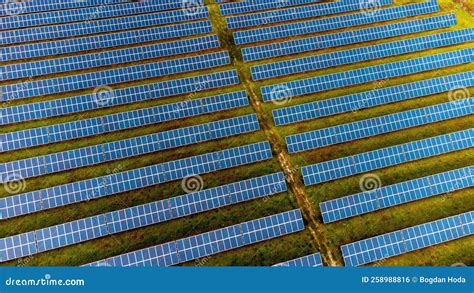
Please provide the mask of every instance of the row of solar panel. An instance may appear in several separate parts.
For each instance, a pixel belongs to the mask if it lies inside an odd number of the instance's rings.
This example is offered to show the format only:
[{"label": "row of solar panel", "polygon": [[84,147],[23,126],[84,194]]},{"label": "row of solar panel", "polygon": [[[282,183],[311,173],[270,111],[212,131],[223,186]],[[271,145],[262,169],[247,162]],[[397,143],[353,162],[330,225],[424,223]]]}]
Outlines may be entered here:
[{"label": "row of solar panel", "polygon": [[[147,91],[143,91],[127,89],[119,89],[113,91],[112,99],[106,99],[102,102],[93,95],[87,95],[22,105],[5,108],[0,108],[0,125],[3,125],[16,123],[81,112],[113,106],[148,100],[154,97],[149,96]],[[134,119],[140,121],[139,125],[143,125],[168,121],[238,107],[246,106],[248,103],[247,95],[245,91],[239,91],[215,96],[198,99],[191,99],[181,102],[146,108],[108,115],[101,118],[105,121],[109,121],[109,123],[122,124],[126,121]],[[208,75],[208,80],[211,84],[215,84],[216,76],[222,76],[219,74]],[[225,79],[221,81],[220,86],[224,86],[234,84],[231,79]],[[202,90],[208,89],[207,87]]]},{"label": "row of solar panel", "polygon": [[169,24],[180,22],[187,22],[209,18],[208,7],[204,7],[195,13],[190,13],[186,10],[175,10],[164,12],[131,16],[120,18],[106,19],[77,23],[73,23],[49,26],[41,26],[16,30],[4,31],[0,31],[0,45],[15,44],[29,42],[35,42],[43,40],[49,40],[63,38],[69,38],[78,36],[118,31],[129,30],[139,28]]},{"label": "row of solar panel", "polygon": [[367,67],[304,79],[273,85],[261,87],[263,99],[266,102],[278,100],[330,90],[369,82],[379,80],[422,72],[441,68],[473,62],[474,60],[474,47],[466,49],[421,57],[417,58]]},{"label": "row of solar panel", "polygon": [[283,1],[262,0],[258,1],[246,1],[227,3],[219,5],[220,12],[222,15],[239,14],[247,13],[256,11],[267,10],[272,10],[286,7],[306,4],[310,4],[320,2],[320,0],[287,0]]},{"label": "row of solar panel", "polygon": [[[87,69],[140,61],[150,59],[196,52],[200,52],[219,47],[220,45],[216,34],[197,38],[184,40],[180,40],[170,43],[164,43],[156,44],[140,47],[135,47],[89,54],[72,56],[54,59],[50,59],[25,63],[19,63],[0,67],[0,80],[8,80],[24,78],[34,78],[34,77],[81,70]],[[180,59],[175,62],[179,63]],[[158,64],[164,64],[163,62]]]},{"label": "row of solar panel", "polygon": [[0,183],[4,183],[17,180],[18,176],[23,179],[84,167],[141,155],[204,142],[256,131],[260,130],[257,116],[254,114],[244,116],[236,117],[193,126],[187,127],[120,140],[97,145],[93,145],[77,149],[54,153],[43,156],[24,159],[0,164]]},{"label": "row of solar panel", "polygon": [[442,33],[380,44],[328,53],[296,59],[275,62],[251,67],[252,78],[255,80],[269,79],[287,75],[295,74],[332,67],[383,58],[437,48],[470,42],[474,41],[474,28],[466,29]]},{"label": "row of solar panel", "polygon": [[274,265],[274,267],[318,267],[323,266],[323,265],[320,253],[316,253],[310,255],[299,258],[281,263]]},{"label": "row of solar panel", "polygon": [[321,213],[325,224],[329,223],[387,208],[437,195],[450,193],[459,190],[467,188],[474,187],[474,166],[468,167],[437,174],[392,185],[378,188],[374,190],[366,191],[356,194],[320,203]]},{"label": "row of solar panel", "polygon": [[[294,8],[274,10],[264,12],[234,16],[225,18],[229,29],[238,29],[257,26],[266,25],[273,23],[283,22],[302,19],[347,12],[360,10],[362,3],[345,1],[339,1],[337,2],[324,3],[313,5],[296,7]],[[379,7],[393,4],[393,0],[382,0],[372,4],[376,4]],[[371,3],[367,2],[370,6]]]},{"label": "row of solar panel", "polygon": [[[145,109],[108,115],[106,116],[74,121],[31,129],[20,130],[15,132],[0,134],[0,152],[4,152],[42,145],[60,142],[68,140],[86,137],[93,135],[102,134],[136,127],[154,123],[179,119],[192,115],[199,114],[199,112],[189,112],[188,101],[178,103],[176,109],[165,107],[158,107]],[[162,94],[159,92],[165,92],[169,94],[169,82],[156,84],[158,88],[163,85],[158,91],[149,91],[147,87],[144,92],[149,92],[156,95],[150,97],[159,98]],[[226,84],[238,84],[238,78],[235,72],[222,72],[231,80]],[[217,79],[217,82],[205,81],[209,83],[207,89],[221,87],[224,85]],[[179,81],[172,81],[181,84],[180,92],[185,89],[192,93],[194,83],[189,84],[187,89]],[[172,110],[164,113],[154,112],[156,110]],[[189,105],[195,105],[195,102],[189,102]],[[201,81],[200,77],[192,79]],[[204,86],[198,90],[205,90]],[[107,103],[108,99],[103,103]],[[96,100],[96,103],[101,102]],[[231,75],[230,78],[227,74]]]},{"label": "row of solar panel", "polygon": [[351,27],[392,20],[425,14],[439,12],[440,8],[435,0],[426,2],[413,4],[378,10],[377,13],[369,13],[363,12],[355,14],[350,14],[326,18],[307,21],[260,28],[249,30],[233,32],[236,45],[241,45],[266,41],[277,39],[309,34],[325,31]]},{"label": "row of solar panel", "polygon": [[474,146],[474,128],[420,140],[376,150],[351,156],[341,158],[320,163],[303,167],[302,172],[305,185],[309,186],[329,181],[396,165],[418,160],[461,150],[468,149]]},{"label": "row of solar panel", "polygon": [[474,234],[474,210],[469,212],[446,218],[378,236],[355,242],[341,246],[344,261],[346,266],[357,266],[369,263],[432,246],[449,241],[472,235]]},{"label": "row of solar panel", "polygon": [[148,13],[166,10],[179,9],[185,8],[194,9],[192,12],[197,12],[204,7],[198,7],[203,5],[203,0],[197,1],[186,1],[190,4],[179,3],[183,1],[177,1],[173,3],[141,2],[129,3],[125,3],[118,5],[103,5],[99,8],[95,7],[89,7],[66,10],[60,10],[43,12],[32,14],[25,14],[15,15],[2,19],[2,29],[14,29],[44,25],[58,24],[71,22],[90,21],[105,18],[111,18],[130,15]]},{"label": "row of solar panel", "polygon": [[122,267],[135,266],[170,266],[209,256],[218,253],[293,233],[304,230],[304,225],[300,209],[298,209],[279,214],[254,220],[240,224],[182,239],[120,255],[89,264],[86,266],[118,266]]},{"label": "row of solar panel", "polygon": [[213,188],[191,193],[180,196],[106,213],[99,215],[49,227],[26,233],[0,239],[0,262],[3,262],[58,248],[134,229],[164,222],[191,215],[264,197],[287,191],[285,179],[283,173],[275,173],[264,176]]},{"label": "row of solar panel", "polygon": [[451,75],[445,76],[384,88],[323,100],[279,109],[273,110],[274,121],[277,126],[290,124],[318,118],[377,106],[431,95],[470,87],[474,85],[474,71],[470,71]]},{"label": "row of solar panel", "polygon": [[0,199],[0,216],[9,218],[76,203],[143,188],[185,178],[189,176],[199,175],[213,172],[262,161],[272,158],[270,143],[266,142],[257,143],[178,160],[117,173],[62,185],[3,198]]},{"label": "row of solar panel", "polygon": [[256,61],[264,59],[301,53],[322,49],[383,39],[443,28],[451,26],[457,23],[455,14],[443,15],[420,19],[413,20],[378,26],[323,35],[262,45],[242,48],[242,53],[244,62]]},{"label": "row of solar panel", "polygon": [[[99,35],[45,42],[20,45],[0,48],[0,61],[8,62],[6,61],[22,60],[48,56],[52,56],[117,47],[120,46],[128,46],[148,42],[157,41],[175,38],[181,38],[189,36],[211,33],[213,29],[210,20],[157,27]],[[167,46],[172,47],[175,42],[161,44],[166,51]],[[187,40],[179,40],[175,43],[185,42]]]},{"label": "row of solar panel", "polygon": [[387,133],[443,121],[466,116],[474,114],[474,98],[468,98],[463,100],[450,102],[387,115],[349,123],[288,136],[286,137],[286,141],[289,153],[296,153],[324,147]]},{"label": "row of solar panel", "polygon": [[[0,9],[0,16],[9,16],[11,15],[32,13],[46,11],[69,9],[93,6],[104,5],[103,0],[85,0],[77,1],[73,0],[56,2],[44,1],[40,1],[37,0],[33,1],[9,1],[4,3],[3,9]],[[126,0],[107,0],[107,4],[111,5],[116,4],[127,2]],[[165,4],[165,8],[171,4]]]}]

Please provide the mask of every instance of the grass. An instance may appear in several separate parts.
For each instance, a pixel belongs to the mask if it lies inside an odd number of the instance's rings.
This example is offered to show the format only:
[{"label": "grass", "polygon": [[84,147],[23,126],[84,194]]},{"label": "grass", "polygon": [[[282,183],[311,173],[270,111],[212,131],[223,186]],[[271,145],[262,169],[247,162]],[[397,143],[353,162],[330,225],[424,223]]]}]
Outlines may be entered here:
[{"label": "grass", "polygon": [[[130,251],[189,236],[298,207],[293,194],[289,192],[250,202],[90,241],[37,255],[27,259],[11,261],[6,265],[78,265]],[[474,209],[474,190],[472,188],[379,211],[324,226],[317,232],[323,234],[338,263],[342,264],[340,245]],[[180,181],[160,185],[4,221],[0,226],[0,237],[5,237],[82,218],[183,194]],[[179,159],[261,141],[268,140],[263,130],[253,133],[135,157],[41,177],[25,180],[25,192]],[[300,167],[306,165],[469,128],[474,124],[474,115],[319,149],[288,157],[297,170],[297,178],[301,184]],[[183,265],[239,265],[270,265],[316,252],[318,248],[308,230],[302,232],[216,255]],[[251,105],[243,108],[179,120],[44,146],[0,154],[0,162],[6,162],[153,133],[254,113]],[[206,51],[213,52],[228,48],[233,64],[218,68],[115,85],[114,89],[199,75],[237,68],[242,82],[250,80],[250,66],[376,44],[380,41],[358,44],[250,63],[243,63],[240,49],[233,44],[232,33],[226,27],[224,19],[218,16],[217,5],[209,4],[213,26],[219,34],[222,48]],[[430,96],[276,128],[280,141],[284,145],[284,137],[288,135],[450,101],[447,93]],[[474,150],[471,149],[375,171],[384,186],[457,168],[474,165]],[[474,238],[470,237],[386,260],[373,265],[449,265],[460,262],[473,265]],[[192,94],[151,100],[92,111],[1,127],[1,133],[50,125],[182,101],[188,98],[195,99],[244,89],[243,84]],[[284,107],[373,89],[381,86],[386,87],[466,71],[474,70],[473,63],[396,78],[295,98]],[[259,95],[261,86],[402,60],[472,47],[472,43],[458,45],[309,72],[262,82],[251,82],[247,86]],[[276,158],[267,161],[204,175],[204,189],[281,171],[280,162]],[[360,192],[360,176],[354,176],[304,189],[320,222],[319,202]],[[474,26],[467,9],[460,9],[452,0],[439,0],[442,12],[436,14],[456,13],[458,24],[454,27],[410,35],[409,38]],[[62,94],[15,101],[0,106],[4,107],[91,93],[90,89]],[[280,107],[270,103],[265,103],[261,115],[262,123],[272,123],[272,110]],[[399,0],[396,6],[420,1]],[[0,198],[10,195],[0,186]],[[383,42],[407,39],[403,36],[388,39]],[[143,60],[142,64],[162,60]]]}]

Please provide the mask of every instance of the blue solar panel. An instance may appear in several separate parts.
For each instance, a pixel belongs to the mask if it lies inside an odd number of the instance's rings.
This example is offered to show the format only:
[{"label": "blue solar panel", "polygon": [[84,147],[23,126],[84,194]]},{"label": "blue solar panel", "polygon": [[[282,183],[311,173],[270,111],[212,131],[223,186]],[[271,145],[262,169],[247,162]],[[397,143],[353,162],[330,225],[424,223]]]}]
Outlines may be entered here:
[{"label": "blue solar panel", "polygon": [[[165,3],[138,2],[132,3],[124,3],[119,5],[106,5],[100,4],[100,8],[96,7],[90,7],[71,9],[59,11],[51,11],[29,14],[12,15],[2,20],[2,29],[15,29],[43,25],[60,24],[70,22],[89,21],[104,18],[109,18],[129,15],[149,13],[154,12],[168,10],[179,9],[183,8],[183,4],[178,1],[177,2]],[[194,4],[196,7],[196,11],[198,11],[198,5],[203,5],[202,0],[198,1],[188,1],[187,6],[190,7]],[[26,2],[26,5],[33,3],[31,2]],[[23,12],[21,9],[19,12]],[[105,3],[110,4],[110,2]]]},{"label": "blue solar panel", "polygon": [[273,113],[275,123],[277,126],[290,124],[346,112],[354,111],[386,104],[450,91],[454,89],[460,89],[474,86],[474,71],[470,71],[451,75],[445,76],[384,88],[323,100],[274,110]]},{"label": "blue solar panel", "polygon": [[450,66],[473,62],[474,60],[474,48],[466,49],[401,61],[372,66],[353,70],[314,77],[302,80],[297,80],[285,83],[267,86],[261,88],[263,98],[265,102],[310,94],[318,92],[360,84],[378,80],[382,80],[394,77],[417,73]]},{"label": "blue solar panel", "polygon": [[394,256],[406,253],[457,239],[474,234],[473,224],[474,222],[474,211],[469,212],[435,221],[412,227],[378,236],[341,246],[344,261],[346,266],[358,266]]},{"label": "blue solar panel", "polygon": [[295,259],[281,263],[272,266],[277,267],[316,267],[323,266],[323,265],[320,253],[317,253]]},{"label": "blue solar panel", "polygon": [[252,78],[255,80],[269,79],[287,75],[295,74],[332,67],[383,58],[436,48],[474,41],[474,28],[454,31],[408,39],[352,49],[328,53],[307,57],[296,59],[275,62],[251,67]]},{"label": "blue solar panel", "polygon": [[303,230],[304,225],[301,212],[299,209],[290,211],[228,227],[201,234],[155,246],[131,252],[95,262],[85,266],[169,266],[190,261],[196,259],[263,241],[297,232]]},{"label": "blue solar panel", "polygon": [[[162,27],[156,27],[138,30],[113,33],[102,35],[91,36],[53,41],[12,46],[0,48],[0,61],[5,61],[22,60],[47,56],[53,56],[78,52],[111,48],[118,46],[126,46],[148,42],[163,40],[210,33],[212,32],[212,25],[209,20],[190,23],[186,23]],[[167,43],[157,44],[157,48],[164,47],[165,51],[167,46],[186,46],[186,44],[190,46],[194,39],[188,40],[179,40]]]},{"label": "blue solar panel", "polygon": [[275,39],[284,38],[343,28],[391,20],[424,14],[432,13],[440,11],[436,0],[432,0],[426,2],[401,6],[379,10],[373,14],[364,12],[307,21],[260,28],[249,30],[234,32],[234,38],[237,45],[267,41]]},{"label": "blue solar panel", "polygon": [[468,129],[466,130],[439,136],[421,140],[364,153],[303,167],[302,172],[305,185],[308,186],[349,176],[387,167],[403,163],[430,157],[446,153],[469,148],[474,146],[474,129]]},{"label": "blue solar panel", "polygon": [[[138,15],[109,19],[94,20],[85,22],[71,23],[49,26],[43,26],[6,31],[0,31],[0,44],[5,45],[56,39],[63,38],[70,38],[78,36],[95,34],[126,30],[130,30],[150,26],[154,26],[172,24],[178,22],[186,22],[209,18],[208,7],[203,7],[194,13],[190,13],[186,10],[177,10],[162,12]],[[177,27],[170,26],[168,27],[160,27],[163,33],[175,31]],[[190,28],[195,24],[189,23]]]},{"label": "blue solar panel", "polygon": [[289,136],[285,137],[289,153],[296,153],[342,143],[373,136],[428,124],[470,115],[474,113],[474,99],[469,98],[464,101],[455,101],[392,114],[350,123]]},{"label": "blue solar panel", "polygon": [[[11,84],[0,87],[0,91],[2,91],[2,99],[7,100],[24,99],[24,98],[61,93],[103,86],[108,86],[114,84],[140,80],[194,71],[222,66],[230,64],[230,58],[227,51],[219,52],[152,63],[138,65],[82,74],[28,82],[28,87],[23,83]],[[6,74],[8,79],[21,77],[20,74],[27,74],[31,70],[25,66],[23,73],[19,72],[13,72],[12,75]]]},{"label": "blue solar panel", "polygon": [[34,231],[33,232],[25,233],[6,238],[0,239],[0,262],[3,262],[14,259],[19,258],[33,254],[37,252],[36,248],[35,235]]},{"label": "blue solar panel", "polygon": [[474,165],[470,167],[454,170],[429,176],[379,188],[374,190],[368,191],[320,203],[321,212],[324,222],[328,223],[360,215],[374,211],[426,198],[437,195],[449,193],[458,190],[474,186]]},{"label": "blue solar panel", "polygon": [[[208,173],[262,161],[273,158],[269,142],[252,144],[174,161],[122,172],[100,177],[67,184],[13,196],[8,199],[0,199],[2,206],[0,216],[5,217],[15,217],[29,212],[26,206],[35,204],[38,198],[41,200],[41,206],[36,206],[35,211],[48,209],[120,193],[181,179],[190,176]],[[28,202],[31,198],[35,198],[35,202]]]},{"label": "blue solar panel", "polygon": [[455,14],[443,15],[391,24],[330,34],[275,43],[242,48],[242,54],[245,62],[253,61],[306,52],[320,49],[327,48],[377,40],[398,36],[411,34],[430,30],[434,30],[451,26],[457,23]]},{"label": "blue solar panel", "polygon": [[[84,55],[79,55],[61,58],[44,60],[27,63],[19,63],[0,67],[0,72],[2,72],[1,80],[7,80],[47,75],[64,72],[75,71],[92,68],[132,62],[161,57],[197,52],[219,47],[219,42],[216,35],[211,35],[189,40],[181,40],[171,43],[154,44],[147,46],[122,49]],[[172,63],[176,66],[183,61],[187,63],[197,62],[188,58],[184,58]],[[87,80],[88,75],[80,75],[80,80]],[[158,63],[159,64],[166,68],[165,62]],[[109,73],[113,78],[113,73]]]},{"label": "blue solar panel", "polygon": [[238,14],[251,12],[265,10],[277,9],[285,7],[320,2],[320,0],[287,0],[283,1],[265,0],[260,0],[258,1],[246,1],[227,3],[223,4],[219,6],[221,14],[223,15]]},{"label": "blue solar panel", "polygon": [[[292,8],[278,10],[274,10],[251,14],[247,14],[225,18],[229,29],[238,29],[247,27],[251,27],[263,25],[267,25],[273,23],[284,22],[301,19],[341,13],[360,10],[363,3],[342,1],[340,2],[335,2],[316,4],[318,5],[303,6]],[[383,0],[376,3],[378,7],[385,5],[389,5],[393,3],[393,0]]]}]

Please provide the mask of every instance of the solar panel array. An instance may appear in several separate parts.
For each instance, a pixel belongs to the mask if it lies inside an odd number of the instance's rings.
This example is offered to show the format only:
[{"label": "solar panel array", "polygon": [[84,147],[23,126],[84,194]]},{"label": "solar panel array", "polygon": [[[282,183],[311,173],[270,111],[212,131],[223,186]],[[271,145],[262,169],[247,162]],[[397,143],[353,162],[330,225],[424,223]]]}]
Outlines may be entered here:
[{"label": "solar panel array", "polygon": [[278,100],[283,98],[287,99],[293,97],[310,94],[327,90],[355,85],[377,80],[382,80],[394,77],[417,73],[440,68],[474,62],[474,48],[469,48],[460,50],[444,53],[378,65],[352,70],[320,76],[273,85],[261,87],[262,95],[265,102]]},{"label": "solar panel array", "polygon": [[256,11],[277,9],[280,8],[305,4],[310,4],[320,2],[320,0],[289,0],[281,1],[263,0],[257,1],[246,1],[227,3],[223,4],[219,6],[221,15],[240,14],[247,13]]},{"label": "solar panel array", "polygon": [[[283,22],[301,19],[341,13],[360,10],[361,8],[361,3],[355,2],[340,1],[338,2],[323,3],[307,6],[302,6],[286,9],[273,10],[264,12],[234,16],[226,18],[227,25],[229,29],[238,29],[263,25],[274,23]],[[382,0],[377,2],[377,6],[391,5],[394,0]]]},{"label": "solar panel array", "polygon": [[304,229],[304,224],[302,218],[301,211],[298,209],[250,221],[190,237],[135,251],[113,257],[89,264],[87,266],[117,266],[121,267],[136,266],[170,266],[208,256],[218,253],[241,247],[300,231]]},{"label": "solar panel array", "polygon": [[462,30],[452,31],[443,33],[381,44],[334,52],[296,59],[275,62],[251,67],[252,78],[255,80],[261,80],[274,78],[282,76],[306,72],[326,68],[367,61],[405,54],[447,46],[474,41],[474,29],[464,29]]},{"label": "solar panel array", "polygon": [[405,35],[448,27],[457,23],[455,14],[442,15],[378,26],[328,34],[318,36],[268,44],[242,48],[242,53],[244,62],[255,61],[270,58],[301,53],[327,48],[347,45]]},{"label": "solar panel array", "polygon": [[289,153],[296,153],[346,142],[401,130],[414,127],[421,126],[446,120],[470,115],[474,113],[474,99],[470,98],[463,101],[455,101],[402,112],[387,115],[355,122],[340,125],[299,134],[287,136],[286,141]]},{"label": "solar panel array", "polygon": [[[97,7],[92,7],[78,8],[69,10],[57,11],[50,11],[31,14],[27,14],[13,15],[6,18],[2,19],[2,29],[15,29],[27,27],[65,23],[72,22],[89,21],[97,19],[148,13],[166,10],[179,9],[183,8],[183,4],[178,1],[177,2],[163,3],[144,2],[134,3],[125,3],[118,5],[102,5],[99,10]],[[202,0],[198,1],[189,1],[188,7],[196,6],[196,10],[205,8],[198,8],[197,5],[203,5]]]},{"label": "solar panel array", "polygon": [[256,131],[260,129],[258,120],[256,114],[252,114],[243,116],[182,128],[116,141],[56,153],[52,153],[44,156],[36,157],[0,164],[0,184],[13,180],[19,176],[24,179],[93,165],[107,162],[141,155],[204,142]]},{"label": "solar panel array", "polygon": [[416,226],[359,241],[345,245],[341,247],[346,266],[358,266],[406,253],[421,249],[474,234],[474,211],[465,213]]},{"label": "solar panel array", "polygon": [[[284,174],[280,172],[205,190],[129,208],[119,210],[84,219],[37,230],[24,235],[16,235],[0,239],[0,262],[6,261],[74,244],[125,231],[159,223],[223,207],[280,193],[287,190]],[[32,232],[33,238],[28,237]]]},{"label": "solar panel array", "polygon": [[320,203],[321,212],[324,223],[329,223],[368,213],[374,211],[391,207],[410,202],[442,194],[448,194],[457,190],[474,187],[474,166],[458,169],[404,182],[388,186],[384,186],[370,191],[366,191],[356,194]]},{"label": "solar panel array", "polygon": [[[153,78],[211,68],[217,67],[230,64],[230,58],[227,51],[219,52],[151,63],[137,65],[81,74],[27,82],[27,86],[23,83],[10,84],[0,87],[3,100],[12,100],[67,92],[102,86]],[[29,74],[30,69],[25,67],[21,72],[12,73],[12,75],[6,74],[8,78],[18,78]],[[37,74],[45,74],[46,68],[38,68]],[[67,68],[68,65],[61,65]]]},{"label": "solar panel array", "polygon": [[[209,50],[220,46],[217,35],[211,35],[194,39],[180,40],[170,43],[161,43],[140,47],[136,47],[83,55],[78,55],[67,57],[54,59],[50,59],[25,63],[17,63],[0,67],[0,73],[2,73],[0,80],[7,80],[23,78],[28,78],[65,72],[82,70],[91,68],[114,65],[118,64],[135,62],[143,60],[183,54]],[[190,64],[194,61],[189,58],[183,58],[174,61],[177,68],[180,63]],[[154,64],[161,66],[165,69],[165,62]],[[154,68],[146,68],[142,66],[142,70],[149,70]],[[84,79],[84,74],[76,78]],[[207,55],[201,55],[204,59]],[[114,75],[111,71],[110,75]],[[147,66],[153,66],[152,64]]]},{"label": "solar panel array", "polygon": [[274,265],[274,267],[318,267],[323,266],[323,265],[320,253],[316,253],[310,255],[299,258],[285,262]]},{"label": "solar panel array", "polygon": [[[110,48],[118,46],[127,46],[147,42],[171,39],[210,33],[212,32],[212,25],[209,20],[197,21],[199,22],[177,24],[175,25],[155,27],[145,29],[98,35],[76,38],[45,42],[20,45],[5,47],[0,48],[0,61],[11,61],[73,53]],[[185,39],[177,42],[185,42]],[[166,42],[163,46],[167,46]]]},{"label": "solar panel array", "polygon": [[303,167],[302,172],[305,186],[309,186],[337,179],[392,166],[439,155],[470,148],[474,146],[474,128],[443,135],[380,149],[347,157],[337,159]]},{"label": "solar panel array", "polygon": [[438,12],[440,10],[436,0],[432,0],[426,2],[395,7],[393,8],[381,9],[376,13],[369,13],[363,12],[355,14],[350,14],[301,22],[286,24],[281,25],[234,32],[234,38],[237,45],[242,45],[252,43],[267,41],[271,40],[332,30],[391,20],[419,15]]},{"label": "solar panel array", "polygon": [[305,104],[273,110],[274,121],[277,126],[285,125],[347,112],[354,111],[400,101],[417,98],[450,91],[454,89],[460,89],[474,86],[474,71],[469,71],[415,82],[353,94],[343,96]]},{"label": "solar panel array", "polygon": [[[0,31],[0,45],[5,45],[56,39],[63,38],[69,38],[86,35],[128,30],[145,27],[169,24],[180,22],[187,22],[195,20],[205,19],[209,18],[208,7],[204,7],[195,13],[190,13],[186,10],[177,10],[147,14],[131,16],[119,18],[95,20],[85,22],[71,23],[49,26],[43,26],[5,31]],[[188,24],[192,26],[193,22]]]}]

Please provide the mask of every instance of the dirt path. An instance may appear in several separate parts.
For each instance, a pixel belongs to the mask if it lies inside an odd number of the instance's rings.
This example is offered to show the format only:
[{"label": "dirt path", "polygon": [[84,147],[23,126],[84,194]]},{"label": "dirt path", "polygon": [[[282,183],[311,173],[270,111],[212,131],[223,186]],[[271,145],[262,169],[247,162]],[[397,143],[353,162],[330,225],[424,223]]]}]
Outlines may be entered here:
[{"label": "dirt path", "polygon": [[211,19],[213,23],[214,30],[219,36],[222,46],[229,51],[234,58],[233,63],[239,74],[242,83],[250,97],[250,103],[258,117],[261,126],[268,140],[270,141],[273,153],[276,154],[284,172],[289,190],[294,194],[298,205],[305,219],[308,223],[307,227],[326,264],[333,266],[337,266],[338,264],[333,257],[333,253],[327,244],[322,225],[313,209],[313,207],[304,189],[302,182],[294,175],[301,171],[295,168],[291,162],[285,145],[279,135],[271,117],[268,117],[263,110],[259,96],[254,91],[252,85],[252,81],[247,77],[250,76],[240,64],[243,62],[239,53],[239,49],[234,43],[230,33],[227,29],[223,27],[223,18],[219,13],[215,5],[211,9]]}]

